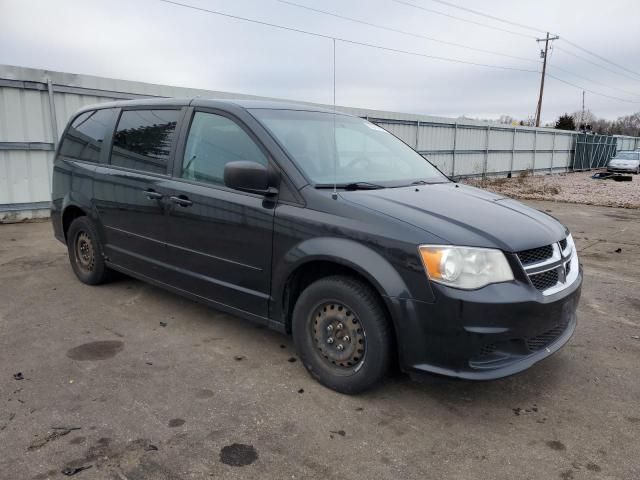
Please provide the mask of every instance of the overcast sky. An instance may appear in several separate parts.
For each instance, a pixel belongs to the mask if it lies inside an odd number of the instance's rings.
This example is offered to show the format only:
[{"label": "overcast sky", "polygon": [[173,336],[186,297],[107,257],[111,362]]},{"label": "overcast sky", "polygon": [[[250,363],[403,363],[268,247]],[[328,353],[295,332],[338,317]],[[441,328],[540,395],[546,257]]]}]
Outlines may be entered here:
[{"label": "overcast sky", "polygon": [[[331,40],[240,21],[151,0],[0,0],[0,63],[157,83],[326,103],[333,102],[333,49]],[[521,119],[534,114],[540,79],[539,74],[482,67],[412,56],[337,41],[336,49],[336,103],[340,105],[436,115],[496,118],[504,113]],[[598,116],[610,119],[640,111],[640,0],[581,1],[449,0],[450,2],[555,33],[638,74],[621,70],[581,51],[560,39],[549,58],[549,73],[593,91],[637,102],[629,103],[586,93],[586,106]],[[530,38],[478,26],[388,0],[290,0],[297,3],[384,26],[438,39],[531,59],[527,61],[473,51],[367,26],[303,9],[274,0],[176,0],[183,3],[327,35],[398,49],[467,61],[534,70],[540,69],[539,45]],[[582,90],[547,77],[542,120],[548,123],[564,112],[580,110]],[[405,0],[421,7],[534,36],[536,32],[490,20],[431,0]],[[617,75],[571,56],[560,47],[627,76]]]}]

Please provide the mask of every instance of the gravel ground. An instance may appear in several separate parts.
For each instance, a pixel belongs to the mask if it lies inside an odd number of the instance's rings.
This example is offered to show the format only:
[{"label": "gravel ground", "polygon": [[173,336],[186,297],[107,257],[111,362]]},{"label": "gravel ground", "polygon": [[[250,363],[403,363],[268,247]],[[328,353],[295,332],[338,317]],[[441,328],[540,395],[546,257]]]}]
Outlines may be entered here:
[{"label": "gravel ground", "polygon": [[435,377],[426,383],[416,383],[396,373],[377,389],[358,396],[340,395],[313,381],[297,358],[290,338],[127,277],[96,287],[80,284],[73,275],[64,246],[53,239],[50,223],[0,224],[0,480],[206,480],[210,479],[435,480],[640,480],[640,276],[640,210],[527,201],[536,208],[551,213],[569,226],[576,241],[585,274],[576,332],[565,348],[519,375],[489,382],[459,381]]},{"label": "gravel ground", "polygon": [[629,182],[619,182],[611,180],[595,180],[591,178],[595,171],[577,172],[549,175],[535,175],[517,176],[511,179],[505,178],[465,179],[464,183],[489,190],[509,197],[521,199],[544,200],[604,206],[610,206],[626,208],[640,208],[640,176],[632,175],[633,180]]}]

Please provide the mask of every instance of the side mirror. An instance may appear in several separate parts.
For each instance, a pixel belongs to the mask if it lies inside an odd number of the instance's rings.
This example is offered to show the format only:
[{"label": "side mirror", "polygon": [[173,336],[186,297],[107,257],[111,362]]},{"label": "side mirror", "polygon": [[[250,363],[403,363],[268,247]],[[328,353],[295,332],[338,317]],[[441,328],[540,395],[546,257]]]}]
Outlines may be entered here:
[{"label": "side mirror", "polygon": [[245,192],[256,193],[271,196],[277,194],[278,190],[274,187],[270,186],[271,180],[271,176],[268,170],[264,165],[251,161],[234,161],[226,164],[224,170],[224,183],[227,187]]}]

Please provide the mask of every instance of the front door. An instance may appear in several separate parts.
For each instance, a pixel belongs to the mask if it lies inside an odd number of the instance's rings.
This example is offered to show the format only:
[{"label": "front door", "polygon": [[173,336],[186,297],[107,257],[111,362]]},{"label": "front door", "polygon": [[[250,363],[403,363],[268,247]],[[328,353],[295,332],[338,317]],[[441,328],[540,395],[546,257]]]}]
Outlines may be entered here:
[{"label": "front door", "polygon": [[173,285],[221,305],[241,310],[257,317],[267,318],[270,290],[272,239],[275,200],[259,195],[241,192],[227,188],[222,181],[225,163],[241,160],[253,161],[269,166],[268,155],[246,128],[233,118],[221,112],[195,111],[192,116],[184,148],[176,156],[170,199],[172,203],[169,216],[169,238],[168,243],[174,267]]}]

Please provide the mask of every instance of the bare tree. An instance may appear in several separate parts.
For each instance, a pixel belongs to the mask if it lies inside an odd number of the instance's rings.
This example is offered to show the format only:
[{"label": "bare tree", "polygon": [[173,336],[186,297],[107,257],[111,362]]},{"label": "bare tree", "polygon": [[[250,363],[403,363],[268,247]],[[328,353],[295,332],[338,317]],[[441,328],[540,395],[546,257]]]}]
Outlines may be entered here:
[{"label": "bare tree", "polygon": [[636,136],[640,136],[640,111],[635,113],[627,116],[619,117],[614,124],[616,130],[619,130],[620,134],[625,135]]},{"label": "bare tree", "polygon": [[512,116],[508,115],[500,115],[499,120],[498,118],[498,123],[508,125],[512,125],[517,124],[517,122]]},{"label": "bare tree", "polygon": [[596,115],[588,109],[583,112],[579,110],[575,112],[571,115],[573,117],[575,125],[579,128],[581,124],[588,125],[592,125],[597,119]]},{"label": "bare tree", "polygon": [[595,118],[590,124],[592,129],[592,132],[597,134],[604,135],[609,135],[614,134],[613,129],[613,122],[608,120],[599,118]]}]

